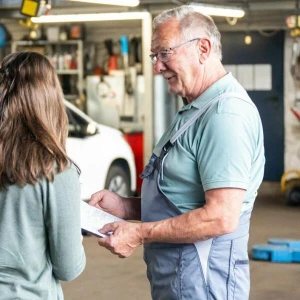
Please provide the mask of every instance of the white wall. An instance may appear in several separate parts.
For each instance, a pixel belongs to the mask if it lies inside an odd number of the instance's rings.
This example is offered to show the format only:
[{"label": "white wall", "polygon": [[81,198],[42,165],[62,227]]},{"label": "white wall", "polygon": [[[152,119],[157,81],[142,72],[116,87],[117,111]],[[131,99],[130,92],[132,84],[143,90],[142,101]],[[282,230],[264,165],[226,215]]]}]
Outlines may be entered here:
[{"label": "white wall", "polygon": [[[293,40],[290,36],[288,30],[286,33],[284,57],[284,128],[285,132],[284,145],[284,172],[293,169],[300,169],[300,122],[291,111],[290,108],[294,106],[297,92],[300,100],[300,90],[299,88],[296,90],[292,75],[290,69],[291,65],[292,49],[292,44]],[[300,109],[300,101],[299,103],[299,111]]]}]

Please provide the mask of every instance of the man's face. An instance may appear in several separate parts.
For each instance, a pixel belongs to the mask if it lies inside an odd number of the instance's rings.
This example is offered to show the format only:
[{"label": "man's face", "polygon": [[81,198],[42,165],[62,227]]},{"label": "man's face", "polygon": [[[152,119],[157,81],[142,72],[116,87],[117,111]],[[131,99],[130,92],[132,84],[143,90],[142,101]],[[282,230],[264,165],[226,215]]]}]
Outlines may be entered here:
[{"label": "man's face", "polygon": [[[162,74],[167,81],[169,86],[169,91],[182,97],[188,97],[196,93],[197,87],[196,83],[199,76],[199,51],[197,48],[198,39],[189,43],[183,45],[170,51],[170,55],[168,61],[164,62],[158,57],[157,61],[154,66],[156,72]],[[151,51],[155,54],[159,52],[187,42],[188,40],[182,36],[178,22],[174,19],[159,26],[153,34]]]}]

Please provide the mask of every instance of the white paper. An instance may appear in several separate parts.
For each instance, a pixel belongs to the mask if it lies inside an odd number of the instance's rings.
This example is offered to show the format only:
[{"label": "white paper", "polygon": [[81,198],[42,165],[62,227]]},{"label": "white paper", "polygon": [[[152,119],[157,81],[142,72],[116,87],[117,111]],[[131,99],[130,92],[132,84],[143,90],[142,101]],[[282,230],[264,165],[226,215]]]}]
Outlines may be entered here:
[{"label": "white paper", "polygon": [[98,230],[102,228],[105,224],[110,223],[117,221],[122,221],[124,220],[113,215],[103,211],[95,207],[90,205],[83,201],[81,201],[81,228],[86,231],[90,233],[99,237],[104,237],[108,236],[105,234],[101,234]]}]

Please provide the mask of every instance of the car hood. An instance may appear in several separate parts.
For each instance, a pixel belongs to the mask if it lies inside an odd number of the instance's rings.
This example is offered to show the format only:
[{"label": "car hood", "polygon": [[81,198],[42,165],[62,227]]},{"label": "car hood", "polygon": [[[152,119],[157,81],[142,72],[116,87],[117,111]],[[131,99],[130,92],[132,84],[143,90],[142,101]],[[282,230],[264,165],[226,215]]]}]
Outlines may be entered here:
[{"label": "car hood", "polygon": [[96,126],[100,133],[107,135],[118,136],[123,136],[123,134],[120,130],[104,125],[94,122],[93,122]]}]

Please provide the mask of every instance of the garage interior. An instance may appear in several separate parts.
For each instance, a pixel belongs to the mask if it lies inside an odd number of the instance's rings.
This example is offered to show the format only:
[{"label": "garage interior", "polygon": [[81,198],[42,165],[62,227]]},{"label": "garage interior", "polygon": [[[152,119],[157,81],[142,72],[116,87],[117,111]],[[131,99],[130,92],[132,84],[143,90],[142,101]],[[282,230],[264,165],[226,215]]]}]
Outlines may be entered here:
[{"label": "garage interior", "polygon": [[[169,94],[161,77],[153,72],[149,57],[151,37],[151,19],[161,11],[180,5],[193,3],[227,7],[237,7],[244,10],[245,14],[242,18],[212,16],[222,35],[223,63],[244,85],[260,112],[265,133],[266,165],[264,181],[259,191],[251,221],[249,247],[251,274],[251,300],[292,300],[300,299],[300,274],[299,263],[280,263],[252,259],[252,249],[254,245],[264,244],[271,238],[299,240],[300,210],[300,61],[300,0],[218,0],[191,1],[177,0],[141,0],[138,6],[132,7],[75,2],[67,0],[40,1],[41,6],[52,5],[48,15],[85,14],[99,14],[113,18],[90,21],[76,21],[72,23],[31,23],[29,17],[20,13],[23,0],[0,0],[0,19],[5,28],[5,38],[0,47],[0,59],[10,52],[28,48],[45,53],[52,58],[58,69],[63,74],[62,57],[65,53],[71,62],[76,55],[77,72],[61,76],[66,98],[98,122],[121,130],[132,147],[135,155],[136,171],[140,173],[151,154],[153,147],[181,104],[181,100]],[[62,283],[65,299],[69,300],[90,299],[130,299],[147,300],[151,298],[141,247],[130,258],[120,259],[99,247],[94,236],[85,235],[83,242],[86,251],[87,265],[83,273],[75,281]],[[139,194],[142,182],[137,178],[135,192]],[[116,19],[115,13],[120,13],[121,19]],[[258,75],[259,70],[263,70],[264,77]],[[240,74],[246,71],[248,75],[243,78]],[[48,44],[57,46],[54,51]],[[128,85],[129,77],[132,91]],[[122,17],[128,14],[128,20]],[[67,50],[62,45],[67,45]]]},{"label": "garage interior", "polygon": [[[279,184],[272,182],[264,182],[260,188],[252,216],[250,228],[249,246],[251,285],[250,300],[272,300],[276,299],[285,300],[298,300],[300,295],[299,276],[300,274],[299,263],[277,263],[268,261],[256,260],[251,259],[251,252],[252,246],[259,244],[265,244],[269,238],[273,238],[294,239],[299,240],[299,218],[300,208],[286,205],[285,197],[281,194]],[[145,275],[146,269],[143,260],[142,247],[138,248],[131,257],[125,259],[121,259],[111,254],[106,250],[98,246],[96,237],[92,236],[85,236],[83,243],[85,248],[87,259],[87,264],[85,269],[82,274],[78,278],[71,282],[62,282],[65,299],[76,300],[86,299],[139,300],[151,300],[150,287]]]}]

